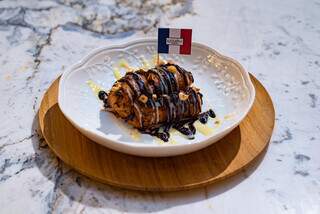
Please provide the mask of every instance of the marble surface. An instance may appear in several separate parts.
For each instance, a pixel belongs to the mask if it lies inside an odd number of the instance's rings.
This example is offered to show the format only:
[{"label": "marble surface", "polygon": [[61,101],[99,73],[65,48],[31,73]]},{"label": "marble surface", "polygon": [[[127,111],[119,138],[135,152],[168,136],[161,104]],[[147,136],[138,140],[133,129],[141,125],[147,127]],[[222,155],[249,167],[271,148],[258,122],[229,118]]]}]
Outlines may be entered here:
[{"label": "marble surface", "polygon": [[[183,213],[320,213],[320,28],[320,0],[271,0],[267,1],[259,0],[198,0],[131,1],[123,0],[107,1],[75,0],[35,1],[1,0],[0,5],[0,143],[0,213],[139,213],[150,212]],[[59,76],[68,65],[75,62],[91,50],[98,47],[128,41],[136,38],[156,36],[156,26],[188,27],[193,28],[193,36],[195,41],[203,42],[223,53],[236,59],[265,85],[273,99],[276,111],[276,125],[267,153],[258,163],[229,180],[200,189],[171,193],[147,193],[123,190],[92,181],[78,174],[58,160],[50,150],[42,138],[37,135],[37,122],[36,115],[41,97],[52,81]]]}]

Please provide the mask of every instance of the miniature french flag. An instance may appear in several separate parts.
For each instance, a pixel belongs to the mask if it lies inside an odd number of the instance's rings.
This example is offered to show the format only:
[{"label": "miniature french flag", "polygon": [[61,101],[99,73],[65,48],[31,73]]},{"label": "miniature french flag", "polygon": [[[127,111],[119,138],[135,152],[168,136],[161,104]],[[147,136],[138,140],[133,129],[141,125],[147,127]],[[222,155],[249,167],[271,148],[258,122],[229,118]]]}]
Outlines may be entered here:
[{"label": "miniature french flag", "polygon": [[159,28],[158,31],[158,53],[180,54],[188,55],[192,54],[191,53],[192,29],[185,29],[165,28]]}]

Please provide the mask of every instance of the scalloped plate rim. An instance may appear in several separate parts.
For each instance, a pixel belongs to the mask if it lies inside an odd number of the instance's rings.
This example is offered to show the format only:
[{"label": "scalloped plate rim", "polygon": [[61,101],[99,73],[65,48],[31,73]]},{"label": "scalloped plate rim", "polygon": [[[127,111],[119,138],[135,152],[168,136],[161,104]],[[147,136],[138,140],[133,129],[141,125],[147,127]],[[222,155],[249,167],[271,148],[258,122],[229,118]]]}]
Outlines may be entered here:
[{"label": "scalloped plate rim", "polygon": [[[112,146],[113,143],[122,145],[126,147],[135,149],[138,148],[156,148],[163,149],[168,148],[172,149],[176,148],[189,147],[196,144],[202,144],[206,145],[198,149],[200,149],[213,143],[216,142],[230,132],[241,123],[250,110],[252,106],[255,99],[255,89],[251,80],[248,72],[235,60],[229,57],[223,55],[218,52],[212,48],[203,44],[196,42],[192,42],[192,46],[197,46],[208,50],[213,53],[220,58],[224,60],[232,63],[237,66],[239,70],[244,81],[245,85],[248,89],[250,96],[249,100],[249,104],[239,117],[239,119],[222,130],[214,134],[207,139],[200,142],[188,144],[164,144],[160,145],[154,144],[148,144],[136,142],[137,143],[129,143],[107,138],[95,132],[93,132],[78,124],[64,111],[63,102],[63,87],[65,83],[65,79],[69,74],[85,65],[93,57],[101,52],[113,50],[121,50],[140,43],[145,43],[156,42],[157,40],[153,38],[151,39],[137,39],[123,44],[113,45],[97,48],[92,51],[76,63],[68,68],[61,76],[59,84],[58,95],[58,103],[59,107],[64,115],[79,131],[83,133],[88,137],[92,139],[89,135],[95,135],[102,141],[109,141],[110,145],[108,145],[98,142],[102,145],[116,150],[121,151],[117,145]],[[207,143],[212,140],[214,142]],[[127,151],[126,153],[132,153]],[[165,156],[164,154],[159,156]]]}]

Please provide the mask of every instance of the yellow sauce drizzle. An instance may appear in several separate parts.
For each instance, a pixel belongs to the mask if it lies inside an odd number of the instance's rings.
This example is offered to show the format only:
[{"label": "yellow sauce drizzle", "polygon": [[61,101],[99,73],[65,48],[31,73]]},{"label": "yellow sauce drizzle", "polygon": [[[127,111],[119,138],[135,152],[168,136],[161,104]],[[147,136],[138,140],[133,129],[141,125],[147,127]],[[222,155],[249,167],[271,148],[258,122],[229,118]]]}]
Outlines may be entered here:
[{"label": "yellow sauce drizzle", "polygon": [[121,77],[120,71],[118,67],[114,67],[113,72],[114,76],[116,80],[119,80]]},{"label": "yellow sauce drizzle", "polygon": [[102,87],[101,87],[95,83],[91,80],[90,80],[86,81],[86,82],[96,96],[98,96],[99,91],[103,90]]},{"label": "yellow sauce drizzle", "polygon": [[150,68],[151,67],[149,63],[145,58],[143,55],[142,57],[140,57],[141,62],[142,64],[142,68],[146,70]]},{"label": "yellow sauce drizzle", "polygon": [[185,138],[186,138],[186,135],[183,134],[176,130],[176,129],[172,128],[169,132],[171,137],[172,136],[175,136],[173,135],[179,136]]},{"label": "yellow sauce drizzle", "polygon": [[120,69],[121,68],[125,68],[126,69],[130,68],[130,67],[127,61],[123,59],[121,59],[118,64],[119,64]]},{"label": "yellow sauce drizzle", "polygon": [[197,131],[198,131],[202,134],[206,136],[207,136],[213,133],[214,129],[210,127],[207,125],[203,124],[198,121],[197,120],[194,124],[195,127]]},{"label": "yellow sauce drizzle", "polygon": [[[151,64],[156,65],[157,65],[157,54],[155,54],[152,56],[151,63]],[[159,57],[160,57],[160,56],[159,55]]]},{"label": "yellow sauce drizzle", "polygon": [[179,132],[175,129],[171,129],[169,132],[170,135],[169,142],[167,143],[172,144],[178,144],[178,142],[177,141],[173,139],[173,136],[177,135]]},{"label": "yellow sauce drizzle", "polygon": [[224,120],[230,120],[234,118],[232,117],[236,116],[232,113],[230,114],[228,114],[224,116]]},{"label": "yellow sauce drizzle", "polygon": [[219,118],[216,118],[214,121],[214,128],[217,128],[221,126],[222,122]]},{"label": "yellow sauce drizzle", "polygon": [[170,144],[174,144],[172,145],[177,144],[177,141],[173,140],[175,139],[170,138],[168,143]]},{"label": "yellow sauce drizzle", "polygon": [[131,135],[132,140],[137,141],[139,141],[141,137],[141,133],[136,129],[132,129],[130,132],[130,137]]},{"label": "yellow sauce drizzle", "polygon": [[121,59],[118,64],[120,68],[124,68],[126,71],[127,72],[132,72],[136,70],[138,70],[138,68],[135,68],[129,65],[129,64],[126,60],[122,59]]},{"label": "yellow sauce drizzle", "polygon": [[155,138],[156,143],[160,144],[161,145],[166,144],[170,144],[174,145],[179,143],[177,141],[173,139],[173,136],[179,134],[179,132],[178,132],[174,129],[172,129],[168,132],[170,133],[170,137],[168,142],[164,142],[164,141],[156,137]]},{"label": "yellow sauce drizzle", "polygon": [[155,136],[156,140],[155,138],[156,143],[160,144],[161,145],[166,144],[170,144],[174,145],[177,144],[177,141],[175,140],[171,137],[170,137],[168,142],[164,142],[164,141],[156,137]]},{"label": "yellow sauce drizzle", "polygon": [[160,139],[156,137],[155,138],[156,143],[162,145],[166,143]]}]

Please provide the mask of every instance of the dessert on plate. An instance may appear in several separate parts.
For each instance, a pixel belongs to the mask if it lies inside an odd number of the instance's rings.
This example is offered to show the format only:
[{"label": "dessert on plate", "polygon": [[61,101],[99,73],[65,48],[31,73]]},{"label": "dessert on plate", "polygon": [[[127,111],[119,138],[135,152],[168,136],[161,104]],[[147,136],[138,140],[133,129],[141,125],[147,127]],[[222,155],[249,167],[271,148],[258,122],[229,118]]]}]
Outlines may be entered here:
[{"label": "dessert on plate", "polygon": [[99,91],[99,99],[103,101],[105,109],[134,127],[143,133],[158,137],[164,141],[168,141],[170,136],[169,132],[170,128],[174,128],[192,140],[196,130],[193,124],[197,120],[204,124],[208,121],[208,117],[215,117],[215,112],[211,109],[202,113],[203,96],[198,88],[193,85],[194,80],[192,73],[184,69],[178,65],[172,62],[159,64],[153,68],[147,70],[141,69],[127,72],[124,76],[115,82],[109,92],[103,91]]}]

